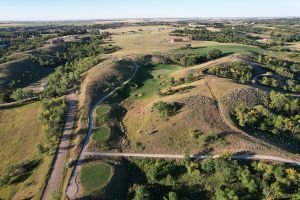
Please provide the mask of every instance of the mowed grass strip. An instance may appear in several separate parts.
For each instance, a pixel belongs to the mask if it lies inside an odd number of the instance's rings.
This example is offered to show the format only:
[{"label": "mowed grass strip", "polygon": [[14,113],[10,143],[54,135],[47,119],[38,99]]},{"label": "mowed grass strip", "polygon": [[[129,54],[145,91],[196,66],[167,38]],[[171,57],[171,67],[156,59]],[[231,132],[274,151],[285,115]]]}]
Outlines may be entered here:
[{"label": "mowed grass strip", "polygon": [[98,163],[100,164],[96,164],[88,165],[82,168],[80,174],[80,180],[85,192],[91,192],[102,189],[104,187],[108,184],[111,179],[113,175],[113,167],[106,163]]},{"label": "mowed grass strip", "polygon": [[138,87],[131,90],[131,99],[143,99],[151,97],[157,94],[160,89],[166,88],[169,84],[170,74],[175,71],[179,69],[179,67],[174,65],[168,65],[158,64],[153,67],[154,68],[148,69],[140,69],[141,72],[137,74],[135,78],[134,77],[134,82],[136,82],[140,83]]},{"label": "mowed grass strip", "polygon": [[92,132],[94,132],[92,136],[92,139],[96,141],[97,142],[99,142],[107,140],[110,136],[111,132],[109,127],[101,126],[103,127],[100,127],[97,129]]}]

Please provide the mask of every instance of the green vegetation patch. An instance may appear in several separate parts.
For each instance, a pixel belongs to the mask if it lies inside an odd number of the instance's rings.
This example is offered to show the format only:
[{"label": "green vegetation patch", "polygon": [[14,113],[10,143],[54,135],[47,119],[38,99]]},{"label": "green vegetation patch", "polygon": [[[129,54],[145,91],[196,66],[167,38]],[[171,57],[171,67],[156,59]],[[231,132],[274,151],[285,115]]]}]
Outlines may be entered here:
[{"label": "green vegetation patch", "polygon": [[254,73],[252,66],[241,63],[236,62],[234,63],[230,63],[224,64],[220,66],[216,66],[212,67],[207,70],[207,73],[210,74],[226,78],[228,78],[236,80],[242,83],[249,82],[251,81]]},{"label": "green vegetation patch", "polygon": [[104,187],[108,184],[110,180],[113,175],[113,167],[106,163],[101,163],[99,164],[89,165],[82,168],[80,174],[80,180],[85,191],[86,192],[92,192],[98,190],[99,190]]},{"label": "green vegetation patch", "polygon": [[107,105],[103,105],[99,106],[96,110],[96,114],[98,115],[107,114],[111,109],[111,107]]},{"label": "green vegetation patch", "polygon": [[100,142],[108,139],[111,133],[110,128],[108,127],[101,127],[97,129],[96,129],[93,134],[92,137],[92,139],[96,141],[96,142]]},{"label": "green vegetation patch", "polygon": [[95,111],[94,116],[95,125],[98,126],[102,125],[108,122],[109,120],[109,119],[111,108],[109,105],[103,105],[99,106]]},{"label": "green vegetation patch", "polygon": [[179,67],[172,65],[156,64],[158,65],[150,66],[144,66],[139,69],[139,71],[133,81],[138,85],[137,89],[136,87],[132,88],[130,96],[132,96],[129,98],[136,99],[141,99],[148,98],[158,93],[158,91],[169,86],[170,85],[169,80],[169,75],[173,72],[179,69]]},{"label": "green vegetation patch", "polygon": [[157,101],[159,102],[154,103],[152,108],[153,110],[158,112],[159,113],[161,117],[170,117],[176,114],[179,109],[180,109],[180,105],[177,103],[176,102],[168,103],[161,101]]}]

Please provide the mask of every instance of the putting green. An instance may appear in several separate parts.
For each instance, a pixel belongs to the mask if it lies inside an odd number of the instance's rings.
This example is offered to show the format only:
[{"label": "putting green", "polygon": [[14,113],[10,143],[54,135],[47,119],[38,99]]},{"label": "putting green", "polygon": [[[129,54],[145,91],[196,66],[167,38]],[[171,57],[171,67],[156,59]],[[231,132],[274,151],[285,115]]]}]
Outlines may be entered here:
[{"label": "putting green", "polygon": [[99,106],[96,110],[96,114],[99,115],[105,114],[109,112],[111,109],[111,107],[107,105],[103,105]]},{"label": "putting green", "polygon": [[92,192],[98,190],[99,190],[104,187],[108,184],[113,174],[113,167],[106,163],[98,163],[100,164],[89,165],[82,168],[80,172],[80,180],[85,192]]},{"label": "putting green", "polygon": [[107,127],[102,126],[104,127],[99,127],[99,128],[93,131],[92,139],[96,141],[97,142],[104,141],[108,139],[110,135],[110,129],[111,128]]}]

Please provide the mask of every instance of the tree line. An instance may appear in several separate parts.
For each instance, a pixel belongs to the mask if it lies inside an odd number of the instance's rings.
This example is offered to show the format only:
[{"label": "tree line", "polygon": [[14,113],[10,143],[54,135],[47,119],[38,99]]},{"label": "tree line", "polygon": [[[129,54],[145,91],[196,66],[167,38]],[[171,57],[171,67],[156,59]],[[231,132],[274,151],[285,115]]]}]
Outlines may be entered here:
[{"label": "tree line", "polygon": [[[142,200],[159,199],[169,200],[182,199],[205,199],[226,200],[249,199],[298,199],[300,196],[300,174],[298,170],[291,167],[280,165],[273,165],[262,162],[241,163],[231,159],[227,154],[219,158],[215,158],[209,157],[200,162],[194,162],[187,156],[180,162],[161,160],[136,160],[130,161],[135,165],[134,172],[140,174],[141,177],[145,177],[145,181],[140,181],[129,188],[128,199]],[[133,182],[136,175],[130,177]]]}]

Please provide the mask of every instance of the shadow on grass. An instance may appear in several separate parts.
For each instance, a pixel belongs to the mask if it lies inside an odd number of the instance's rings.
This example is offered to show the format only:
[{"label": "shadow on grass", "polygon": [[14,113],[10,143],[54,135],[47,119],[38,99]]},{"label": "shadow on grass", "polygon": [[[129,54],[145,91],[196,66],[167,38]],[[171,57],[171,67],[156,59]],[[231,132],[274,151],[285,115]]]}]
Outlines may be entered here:
[{"label": "shadow on grass", "polygon": [[12,177],[10,181],[10,184],[17,184],[23,182],[34,173],[31,172],[38,167],[41,163],[42,162],[40,159],[36,159],[31,161],[26,161],[19,164],[15,166],[15,168],[12,174]]}]

